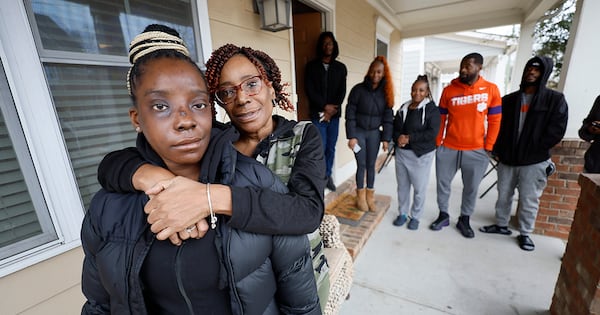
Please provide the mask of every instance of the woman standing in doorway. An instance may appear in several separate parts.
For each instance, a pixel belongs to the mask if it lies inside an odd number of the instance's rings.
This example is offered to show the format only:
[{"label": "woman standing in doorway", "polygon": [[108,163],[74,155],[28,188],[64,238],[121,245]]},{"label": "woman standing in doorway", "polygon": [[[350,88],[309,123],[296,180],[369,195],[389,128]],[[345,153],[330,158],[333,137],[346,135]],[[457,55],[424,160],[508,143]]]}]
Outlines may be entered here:
[{"label": "woman standing in doorway", "polygon": [[[371,63],[363,81],[353,87],[349,95],[346,110],[346,132],[348,140],[348,147],[354,151],[357,164],[356,178],[357,192],[357,205],[360,210],[367,211],[375,211],[374,192],[375,164],[381,141],[384,151],[388,151],[388,144],[392,137],[394,94],[391,74],[385,57],[377,56]],[[366,175],[366,188],[365,185],[365,173]]]}]

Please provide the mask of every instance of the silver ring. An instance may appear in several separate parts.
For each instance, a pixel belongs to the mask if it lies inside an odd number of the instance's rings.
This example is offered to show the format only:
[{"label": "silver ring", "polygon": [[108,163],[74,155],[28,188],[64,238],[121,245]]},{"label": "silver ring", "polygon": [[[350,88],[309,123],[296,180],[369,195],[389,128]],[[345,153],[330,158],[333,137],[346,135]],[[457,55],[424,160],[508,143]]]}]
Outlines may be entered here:
[{"label": "silver ring", "polygon": [[196,228],[195,224],[194,226],[189,227],[184,230],[189,234],[196,229]]}]

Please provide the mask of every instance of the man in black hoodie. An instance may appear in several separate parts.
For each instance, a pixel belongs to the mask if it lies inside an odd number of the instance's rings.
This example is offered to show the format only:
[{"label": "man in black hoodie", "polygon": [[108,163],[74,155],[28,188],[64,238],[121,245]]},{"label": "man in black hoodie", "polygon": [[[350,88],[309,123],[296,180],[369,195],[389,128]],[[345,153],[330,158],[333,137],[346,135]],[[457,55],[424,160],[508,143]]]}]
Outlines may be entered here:
[{"label": "man in black hoodie", "polygon": [[341,106],[346,94],[346,85],[347,69],[345,65],[336,59],[339,54],[339,47],[332,32],[327,31],[320,34],[316,47],[316,58],[309,62],[305,68],[305,91],[309,101],[310,111],[310,118],[314,125],[319,129],[322,138],[326,164],[325,174],[327,177],[327,182],[326,187],[332,191],[336,191],[336,187],[332,177],[332,170],[334,162],[335,152],[339,130],[339,122],[341,115]]},{"label": "man in black hoodie", "polygon": [[513,232],[508,229],[515,187],[519,193],[518,217],[520,234],[517,238],[520,248],[529,251],[534,250],[535,246],[529,235],[533,231],[539,206],[539,200],[547,183],[547,178],[556,169],[550,158],[550,149],[560,142],[566,131],[568,112],[568,106],[562,93],[546,88],[546,84],[553,68],[553,60],[544,56],[537,56],[530,59],[525,66],[519,91],[507,95],[502,98],[502,118],[499,134],[492,153],[499,163],[497,168],[498,178],[498,199],[495,206],[496,216],[496,224],[481,227],[480,232],[509,235]]}]

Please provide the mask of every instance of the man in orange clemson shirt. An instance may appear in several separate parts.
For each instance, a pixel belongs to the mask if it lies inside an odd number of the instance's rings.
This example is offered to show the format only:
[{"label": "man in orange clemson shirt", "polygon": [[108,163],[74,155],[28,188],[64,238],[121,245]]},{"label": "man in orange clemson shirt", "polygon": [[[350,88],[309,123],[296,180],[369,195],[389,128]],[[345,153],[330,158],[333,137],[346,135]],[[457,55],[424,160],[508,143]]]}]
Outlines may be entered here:
[{"label": "man in orange clemson shirt", "polygon": [[444,88],[439,104],[441,119],[440,131],[436,140],[437,149],[436,154],[437,197],[438,208],[440,212],[438,217],[429,227],[433,230],[440,230],[444,227],[449,225],[450,220],[448,212],[448,207],[452,180],[459,169],[461,170],[463,187],[460,216],[456,225],[461,234],[467,238],[475,237],[469,221],[474,211],[478,188],[489,162],[488,156],[493,148],[500,127],[501,115],[501,97],[497,86],[480,76],[484,58],[478,53],[471,53],[463,57],[460,66],[460,72],[459,77],[452,80],[450,84]]}]

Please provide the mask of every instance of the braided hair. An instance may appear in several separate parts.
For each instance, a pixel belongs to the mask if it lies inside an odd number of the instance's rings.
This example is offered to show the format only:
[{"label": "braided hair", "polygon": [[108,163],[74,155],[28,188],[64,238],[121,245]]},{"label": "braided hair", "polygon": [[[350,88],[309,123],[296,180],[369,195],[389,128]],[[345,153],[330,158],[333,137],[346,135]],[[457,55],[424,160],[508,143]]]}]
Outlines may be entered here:
[{"label": "braided hair", "polygon": [[213,52],[206,63],[206,75],[211,102],[215,103],[215,94],[218,90],[222,69],[227,61],[236,55],[242,55],[249,59],[250,62],[255,65],[263,80],[270,81],[275,92],[275,96],[274,103],[284,110],[289,111],[293,111],[294,107],[288,98],[289,94],[284,90],[289,84],[281,82],[281,72],[279,68],[271,57],[265,53],[259,50],[255,50],[249,47],[241,47],[231,44],[225,44]]},{"label": "braided hair", "polygon": [[[384,85],[383,88],[386,102],[388,107],[391,108],[394,106],[395,99],[394,98],[394,90],[393,83],[390,70],[386,58],[383,56],[376,56],[369,66],[368,71],[369,71],[374,64],[379,63],[383,64],[384,68],[384,74],[383,81]],[[365,77],[368,77],[368,72],[367,73]]]},{"label": "braided hair", "polygon": [[418,82],[424,82],[427,86],[427,93],[428,93],[426,97],[432,100],[433,100],[433,98],[429,83],[428,78],[429,77],[425,74],[423,75],[418,75],[416,79],[413,83],[413,85]]},{"label": "braided hair", "polygon": [[[177,31],[167,26],[158,24],[151,24],[146,27],[143,32],[137,35],[131,42],[129,48],[129,60],[132,65],[127,74],[127,85],[128,91],[134,105],[136,105],[135,89],[140,76],[144,73],[145,67],[150,61],[160,58],[172,58],[187,61],[192,64],[200,73],[203,79],[206,80],[201,70],[195,62],[190,58],[190,54],[183,40]],[[211,107],[213,118],[216,117],[215,107]]]}]

